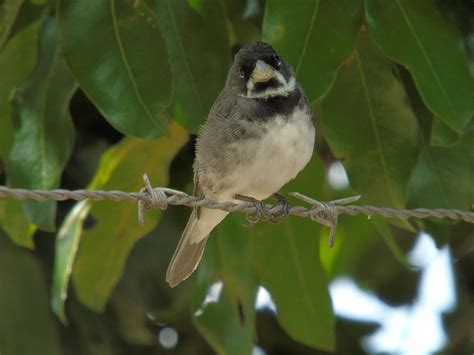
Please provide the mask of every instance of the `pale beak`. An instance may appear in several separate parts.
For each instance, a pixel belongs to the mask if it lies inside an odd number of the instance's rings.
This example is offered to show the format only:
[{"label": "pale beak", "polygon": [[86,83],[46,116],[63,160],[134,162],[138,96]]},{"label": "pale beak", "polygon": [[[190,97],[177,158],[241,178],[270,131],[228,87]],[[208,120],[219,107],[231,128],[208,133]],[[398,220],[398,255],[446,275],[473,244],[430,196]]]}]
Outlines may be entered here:
[{"label": "pale beak", "polygon": [[258,60],[253,71],[249,80],[254,84],[262,82],[266,82],[275,77],[275,70],[269,65],[263,61],[262,60]]}]

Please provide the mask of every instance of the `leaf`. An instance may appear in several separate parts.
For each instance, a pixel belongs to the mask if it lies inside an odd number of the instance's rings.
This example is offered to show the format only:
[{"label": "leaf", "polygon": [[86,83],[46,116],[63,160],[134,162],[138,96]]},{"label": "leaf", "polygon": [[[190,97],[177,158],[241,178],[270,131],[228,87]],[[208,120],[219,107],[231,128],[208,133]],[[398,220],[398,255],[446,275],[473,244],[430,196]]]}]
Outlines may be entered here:
[{"label": "leaf", "polygon": [[70,276],[79,244],[80,238],[83,228],[83,223],[89,212],[91,204],[88,200],[78,202],[75,206],[68,214],[63,222],[61,227],[58,232],[55,243],[55,256],[53,274],[52,290],[51,291],[52,295],[51,304],[53,312],[58,316],[62,323],[66,324],[67,322],[64,308],[64,304],[66,300]]},{"label": "leaf", "polygon": [[222,2],[218,0],[204,0],[200,2],[201,11],[197,11],[188,5],[187,0],[155,0],[156,14],[162,26],[169,50],[170,60],[173,69],[175,89],[173,101],[173,117],[178,123],[192,132],[196,132],[207,116],[211,107],[225,83],[229,66],[230,52],[229,43],[228,26]]},{"label": "leaf", "polygon": [[69,65],[81,88],[112,125],[125,134],[145,138],[154,137],[165,134],[168,124],[164,112],[170,101],[172,89],[172,74],[168,59],[168,53],[161,29],[161,24],[154,13],[144,1],[119,1],[113,0],[105,1],[85,0],[81,1],[61,0],[58,4],[58,26],[64,51]]},{"label": "leaf", "polygon": [[421,155],[410,183],[410,207],[439,208],[454,208],[462,210],[468,210],[472,207],[474,192],[474,163],[474,130],[469,131],[471,132],[466,133],[458,143],[452,146],[446,147],[435,147],[429,146],[423,139]]},{"label": "leaf", "polygon": [[[79,252],[73,272],[73,280],[76,292],[80,301],[92,309],[98,311],[102,311],[114,286],[118,281],[122,273],[126,259],[135,242],[151,230],[156,224],[160,215],[160,211],[154,210],[149,211],[144,227],[139,226],[136,215],[137,205],[127,202],[102,201],[92,204],[90,215],[96,223],[92,228],[83,231],[80,237]],[[129,191],[138,191],[143,186],[142,177],[143,173],[147,172],[152,183],[156,186],[166,186],[168,182],[168,171],[170,162],[187,140],[187,133],[174,123],[169,130],[168,135],[162,138],[151,140],[145,140],[133,138],[126,138],[117,145],[109,149],[102,157],[99,168],[94,179],[89,188],[94,189]]]},{"label": "leaf", "polygon": [[247,43],[258,41],[261,37],[260,27],[251,19],[262,16],[263,11],[257,1],[253,6],[239,0],[227,0],[224,2],[227,17],[229,22],[229,29],[230,45],[232,49],[232,53],[235,53],[238,48]]},{"label": "leaf", "polygon": [[329,0],[301,0],[294,2],[290,2],[283,0],[269,0],[266,4],[266,10],[263,25],[262,38],[274,46],[282,56],[292,64],[299,80],[311,101],[316,100],[328,92],[334,81],[339,67],[342,63],[351,53],[354,47],[356,36],[362,21],[362,2],[358,0],[342,0],[337,2]]},{"label": "leaf", "polygon": [[372,217],[372,222],[379,235],[383,238],[386,244],[390,250],[395,259],[403,266],[408,269],[412,266],[411,265],[406,256],[395,236],[392,232],[388,225],[383,217],[378,216],[376,217]]},{"label": "leaf", "polygon": [[[327,351],[333,351],[335,347],[334,317],[327,287],[327,278],[320,261],[320,255],[319,244],[320,226],[309,219],[292,216],[277,225],[260,223],[249,231],[251,237],[254,263],[259,281],[270,293],[276,305],[278,321],[284,330],[294,339],[306,345]],[[324,184],[323,166],[317,158],[313,157],[312,161],[296,179],[283,189],[284,193],[291,191],[298,191],[311,196],[322,196],[321,188]]]},{"label": "leaf", "polygon": [[30,223],[27,218],[20,202],[12,199],[2,199],[0,202],[0,229],[2,229],[13,242],[20,246],[30,249],[34,248],[33,236],[37,227]]},{"label": "leaf", "polygon": [[[60,54],[57,44],[55,28],[53,19],[49,18],[43,25],[39,48],[39,61],[27,81],[16,88],[13,97],[13,115],[18,124],[14,137],[14,141],[7,161],[7,173],[12,186],[33,189],[51,189],[57,187],[63,169],[71,153],[74,139],[74,128],[68,110],[68,104],[77,86]],[[39,202],[26,200],[23,204],[30,220],[40,228],[49,231],[54,230],[54,223],[56,203],[52,201]]]},{"label": "leaf", "polygon": [[[357,267],[365,253],[368,253],[373,244],[377,240],[372,220],[368,220],[366,216],[341,216],[338,220],[337,228],[334,247],[329,252],[322,252],[320,256],[322,264],[330,279],[332,279],[339,275],[354,276],[357,270]],[[329,233],[328,229],[324,229],[320,239],[320,249],[325,250]]]},{"label": "leaf", "polygon": [[58,332],[53,318],[47,307],[48,301],[48,294],[42,266],[37,257],[29,252],[14,245],[0,232],[0,277],[4,290],[0,295],[0,353],[5,354],[60,354],[60,341]]},{"label": "leaf", "polygon": [[[251,236],[247,233],[242,233],[243,229],[241,225],[239,216],[234,214],[228,217],[219,227],[207,244],[203,263],[199,270],[197,284],[194,291],[191,307],[195,316],[193,320],[197,328],[217,353],[224,354],[248,354],[252,352],[256,316],[255,305],[257,290],[257,285],[252,265]],[[217,302],[207,302],[207,294],[212,284],[219,281],[223,283]]]},{"label": "leaf", "polygon": [[127,352],[124,348],[124,342],[115,331],[115,323],[110,321],[105,315],[95,313],[82,306],[78,301],[73,298],[68,306],[68,311],[71,325],[62,329],[62,346],[63,354],[89,354],[112,355],[123,354]]},{"label": "leaf", "polygon": [[455,131],[451,130],[448,126],[438,119],[433,119],[432,126],[431,130],[430,145],[435,146],[445,146],[443,147],[451,146],[460,141],[460,137]]},{"label": "leaf", "polygon": [[[212,303],[207,306],[204,314],[192,319],[201,333],[216,352],[220,354],[247,354],[252,353],[253,343],[253,335],[256,315],[255,308],[256,288],[250,289],[243,299],[237,300],[235,295],[224,286],[219,299],[217,303]],[[240,312],[246,316],[241,319]]]},{"label": "leaf", "polygon": [[12,38],[18,33],[33,23],[38,21],[46,12],[48,9],[48,0],[37,0],[33,1],[15,0],[6,0],[0,10],[0,53]]},{"label": "leaf", "polygon": [[[13,139],[13,123],[11,119],[11,108],[9,100],[10,93],[15,86],[24,81],[34,66],[36,54],[37,36],[38,25],[35,24],[18,33],[16,37],[12,39],[0,54],[0,75],[1,79],[0,92],[0,160],[8,155]],[[0,199],[0,226],[13,242],[21,246],[28,248],[34,248],[33,237],[35,228],[28,220],[21,206],[21,203],[12,199]],[[0,177],[4,172],[0,171]]]},{"label": "leaf", "polygon": [[21,7],[25,0],[6,0],[1,4],[0,11],[0,52],[6,43],[9,36],[12,28],[19,13]]},{"label": "leaf", "polygon": [[[150,327],[150,324],[185,324],[177,319],[186,318],[185,327],[196,334],[190,319],[187,299],[189,295],[190,287],[170,288],[165,279],[166,270],[181,228],[185,222],[184,213],[189,212],[188,208],[176,208],[171,206],[163,214],[157,226],[150,232],[136,243],[127,258],[126,265],[122,274],[109,299],[105,316],[111,311],[114,315],[114,327],[125,341],[132,344],[151,345],[156,345],[156,327]],[[174,188],[178,187],[171,172],[170,179]],[[178,331],[180,338],[183,330],[179,326]]]},{"label": "leaf", "polygon": [[371,32],[380,47],[386,55],[407,67],[413,75],[417,86],[427,106],[445,123],[452,129],[459,133],[465,128],[474,113],[474,82],[468,68],[462,37],[454,27],[442,17],[434,1],[424,0],[413,1],[401,0],[382,2],[375,0],[367,0],[365,9],[367,21]]},{"label": "leaf", "polygon": [[357,193],[362,194],[364,203],[401,208],[405,206],[409,178],[416,164],[419,151],[417,119],[407,102],[407,98],[402,86],[392,73],[392,63],[381,56],[367,39],[365,34],[361,33],[353,58],[345,63],[340,72],[333,88],[322,104],[321,112],[326,137],[333,153],[344,160],[351,185]]},{"label": "leaf", "polygon": [[35,63],[37,42],[37,35],[38,25],[33,25],[23,31],[8,44],[0,54],[0,77],[2,78],[0,88],[0,157],[6,157],[11,146],[13,133],[13,125],[11,117],[11,109],[9,97],[14,87],[24,81],[33,68]]}]

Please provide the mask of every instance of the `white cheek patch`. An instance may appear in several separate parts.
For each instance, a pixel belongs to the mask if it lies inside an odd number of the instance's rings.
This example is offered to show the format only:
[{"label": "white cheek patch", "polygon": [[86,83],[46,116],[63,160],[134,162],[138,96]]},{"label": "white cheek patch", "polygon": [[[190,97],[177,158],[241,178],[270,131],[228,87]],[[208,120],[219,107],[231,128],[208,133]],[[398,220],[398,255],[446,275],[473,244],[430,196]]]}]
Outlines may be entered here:
[{"label": "white cheek patch", "polygon": [[274,70],[274,75],[277,80],[281,85],[275,88],[268,88],[262,92],[254,93],[253,90],[255,86],[249,79],[247,86],[247,91],[246,95],[242,95],[243,97],[252,98],[268,98],[278,96],[288,96],[295,88],[296,82],[294,77],[290,78],[288,82],[286,80],[280,72]]}]

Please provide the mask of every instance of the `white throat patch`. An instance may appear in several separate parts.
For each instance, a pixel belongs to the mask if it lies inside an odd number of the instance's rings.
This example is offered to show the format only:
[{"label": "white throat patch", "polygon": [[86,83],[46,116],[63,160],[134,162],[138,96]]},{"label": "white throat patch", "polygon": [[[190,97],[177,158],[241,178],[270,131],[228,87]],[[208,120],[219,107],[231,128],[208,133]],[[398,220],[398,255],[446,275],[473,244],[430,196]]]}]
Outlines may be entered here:
[{"label": "white throat patch", "polygon": [[249,80],[247,84],[247,91],[246,95],[240,95],[247,98],[268,98],[278,96],[287,96],[294,90],[296,85],[296,81],[294,77],[290,78],[288,82],[286,80],[280,72],[276,71],[274,73],[277,80],[281,85],[276,88],[268,88],[262,92],[254,93],[253,91],[255,84]]}]

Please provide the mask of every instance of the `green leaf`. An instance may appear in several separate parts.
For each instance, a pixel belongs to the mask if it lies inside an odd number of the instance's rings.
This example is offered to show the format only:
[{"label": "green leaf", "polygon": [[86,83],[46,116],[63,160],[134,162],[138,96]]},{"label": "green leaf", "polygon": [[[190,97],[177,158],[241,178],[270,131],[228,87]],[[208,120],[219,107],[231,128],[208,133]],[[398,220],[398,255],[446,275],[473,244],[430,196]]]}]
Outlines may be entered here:
[{"label": "green leaf", "polygon": [[18,34],[4,49],[0,54],[0,75],[1,79],[0,92],[0,157],[6,157],[11,146],[13,133],[13,125],[11,117],[11,106],[9,98],[10,94],[15,86],[16,86],[26,79],[28,75],[34,67],[37,47],[37,37],[38,25],[33,25]]},{"label": "green leaf", "polygon": [[172,75],[165,43],[161,29],[162,25],[145,1],[119,1],[113,0],[105,1],[85,0],[81,1],[61,0],[58,4],[58,22],[62,45],[70,68],[85,93],[114,127],[128,135],[147,138],[165,134],[168,125],[164,110],[169,105],[172,89]]},{"label": "green leaf", "polygon": [[[74,139],[74,131],[68,108],[69,101],[77,86],[66,65],[59,51],[53,19],[49,18],[44,24],[42,29],[39,50],[39,60],[34,70],[26,82],[17,87],[13,96],[13,115],[18,123],[18,127],[15,132],[13,145],[10,152],[7,164],[7,174],[12,186],[33,189],[50,189],[58,187],[62,171],[71,153]],[[30,220],[40,228],[49,231],[54,230],[54,223],[56,203],[52,201],[39,202],[26,200],[23,204]]]},{"label": "green leaf", "polygon": [[[83,231],[80,237],[79,252],[73,272],[73,282],[80,301],[92,309],[99,311],[103,310],[110,294],[122,274],[126,259],[135,242],[150,231],[156,224],[160,215],[160,211],[154,210],[149,211],[143,227],[139,226],[136,215],[137,205],[127,202],[102,201],[92,204],[90,215],[95,222],[93,227]],[[142,175],[147,172],[152,183],[156,186],[166,186],[168,182],[168,171],[170,162],[188,139],[186,131],[175,124],[171,126],[167,136],[152,140],[145,140],[133,138],[126,138],[106,152],[101,160],[99,168],[94,179],[89,188],[94,189],[129,191],[138,191],[143,186]],[[76,235],[68,232],[67,235]]]},{"label": "green leaf", "polygon": [[431,131],[431,135],[429,144],[433,146],[451,146],[455,144],[460,141],[460,136],[456,132],[452,130],[444,123],[438,119],[433,119]]},{"label": "green leaf", "polygon": [[255,240],[255,247],[259,273],[263,286],[268,289],[277,308],[277,314],[278,320],[283,329],[295,340],[309,346],[327,351],[333,351],[335,347],[334,320],[331,303],[327,289],[327,278],[319,259],[318,226],[309,220],[298,220],[294,222],[282,222],[281,230],[268,235],[268,229],[263,232],[254,234]]},{"label": "green leaf", "polygon": [[157,15],[163,28],[170,55],[170,62],[173,68],[175,88],[173,103],[173,116],[176,121],[192,132],[196,132],[207,116],[213,103],[225,83],[230,63],[230,55],[228,26],[221,0],[204,0],[200,2],[201,11],[197,11],[191,7],[186,0],[155,0],[155,6]]},{"label": "green leaf", "polygon": [[0,52],[3,50],[10,40],[20,32],[33,23],[41,19],[41,17],[47,13],[48,9],[48,1],[36,1],[32,0],[28,1],[20,0],[6,0],[0,8]]},{"label": "green leaf", "polygon": [[339,275],[353,276],[362,257],[376,241],[375,231],[371,220],[368,220],[366,216],[339,216],[338,221],[334,247],[330,251],[326,251],[327,241],[330,232],[325,228],[320,238],[320,247],[324,252],[321,253],[321,262],[330,279],[332,279]]},{"label": "green leaf", "polygon": [[[0,159],[7,157],[9,151],[13,140],[13,123],[11,117],[11,108],[9,96],[14,87],[24,81],[33,68],[35,63],[38,25],[35,24],[18,33],[16,37],[12,39],[0,54],[0,75],[1,79],[0,92]],[[12,199],[0,199],[0,226],[12,241],[21,246],[28,248],[34,248],[33,237],[35,228],[28,220],[21,206],[21,203]]]},{"label": "green leaf", "polygon": [[[240,295],[243,299],[238,299],[235,294],[224,285],[219,298],[218,302],[208,304],[203,314],[193,319],[196,326],[200,332],[216,352],[220,354],[248,354],[252,353],[256,313],[255,306],[256,288],[249,288],[246,294]],[[240,312],[246,316],[241,317]]]},{"label": "green leaf", "polygon": [[431,110],[453,130],[460,132],[465,128],[474,113],[474,82],[468,68],[462,37],[455,27],[443,18],[436,6],[435,1],[425,0],[402,0],[388,1],[366,0],[366,16],[369,27],[377,42],[386,55],[407,67],[411,72],[424,101]]},{"label": "green leaf", "polygon": [[410,183],[410,207],[439,208],[455,208],[463,210],[468,210],[472,207],[474,192],[474,143],[474,129],[463,136],[459,143],[448,147],[435,147],[429,146],[423,139],[421,155]]},{"label": "green leaf", "polygon": [[1,4],[0,11],[0,51],[2,50],[7,41],[10,34],[11,30],[20,11],[21,7],[25,0],[6,0]]},{"label": "green leaf", "polygon": [[58,232],[55,243],[55,257],[53,274],[51,307],[53,311],[65,325],[67,323],[64,306],[67,296],[70,275],[72,271],[73,264],[75,259],[83,227],[83,223],[89,212],[91,205],[88,200],[77,203],[67,216]]},{"label": "green leaf", "polygon": [[30,223],[27,218],[22,207],[21,202],[11,199],[0,199],[0,229],[2,229],[12,241],[18,245],[26,248],[33,249],[34,245],[33,236],[37,227]]},{"label": "green leaf", "polygon": [[[252,255],[250,235],[244,232],[237,215],[232,214],[219,226],[206,247],[204,259],[199,271],[192,301],[192,308],[195,316],[193,320],[198,329],[217,353],[224,354],[248,354],[252,352],[256,316],[255,305],[257,290],[257,285],[252,265]],[[206,295],[212,283],[222,281],[223,285],[217,302],[206,303]]]},{"label": "green leaf", "polygon": [[71,325],[65,329],[63,327],[62,340],[62,354],[80,354],[115,355],[127,353],[124,349],[124,339],[119,337],[115,330],[115,322],[111,322],[109,318],[101,314],[94,313],[83,306],[73,298],[68,306],[68,312]]},{"label": "green leaf", "polygon": [[227,17],[229,22],[229,26],[230,46],[241,46],[247,43],[258,41],[261,37],[260,27],[250,20],[252,17],[259,16],[263,12],[258,3],[254,3],[255,7],[252,6],[245,2],[238,0],[227,0],[224,2]]},{"label": "green leaf", "polygon": [[401,208],[405,206],[407,188],[410,176],[416,164],[419,151],[417,120],[408,102],[402,86],[392,72],[392,63],[382,57],[367,38],[365,34],[361,33],[353,58],[345,63],[340,72],[333,88],[322,104],[322,116],[326,137],[333,153],[344,161],[351,185],[357,193],[362,194],[364,203]]},{"label": "green leaf", "polygon": [[372,217],[371,219],[378,233],[384,240],[386,245],[387,245],[395,259],[401,264],[408,269],[411,265],[406,256],[404,252],[400,246],[396,238],[392,232],[389,226],[386,222],[385,218],[377,216],[378,217]]},{"label": "green leaf", "polygon": [[[309,346],[328,351],[333,351],[335,347],[334,320],[331,303],[327,288],[327,278],[320,261],[319,239],[321,227],[309,219],[292,216],[275,225],[261,223],[250,231],[253,251],[253,259],[259,281],[270,293],[276,305],[278,321],[282,327],[293,339]],[[324,184],[324,169],[321,162],[314,156],[312,160],[298,177],[284,188],[283,192],[297,191],[312,196],[322,196],[321,188]]]},{"label": "green leaf", "polygon": [[336,2],[329,0],[301,0],[294,2],[282,0],[269,0],[266,4],[266,9],[263,26],[263,40],[267,41],[273,45],[285,59],[293,65],[299,81],[302,85],[311,101],[318,99],[326,93],[332,85],[339,67],[342,63],[351,53],[354,47],[356,36],[362,21],[362,2],[358,0],[341,0]]},{"label": "green leaf", "polygon": [[14,245],[0,232],[0,279],[4,289],[0,296],[0,353],[5,354],[61,354],[59,336],[54,319],[48,308],[48,295],[45,276],[40,262],[33,254]]}]

